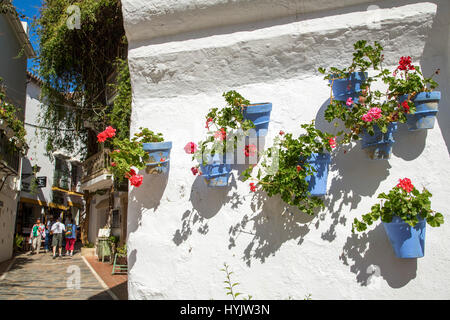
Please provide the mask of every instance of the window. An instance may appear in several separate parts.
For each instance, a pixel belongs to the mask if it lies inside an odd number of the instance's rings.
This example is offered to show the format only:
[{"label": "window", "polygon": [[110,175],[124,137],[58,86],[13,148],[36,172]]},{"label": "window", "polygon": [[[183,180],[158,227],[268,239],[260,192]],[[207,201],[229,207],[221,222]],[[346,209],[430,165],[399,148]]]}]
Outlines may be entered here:
[{"label": "window", "polygon": [[120,226],[120,213],[119,209],[117,209],[112,211],[112,228],[119,228]]}]

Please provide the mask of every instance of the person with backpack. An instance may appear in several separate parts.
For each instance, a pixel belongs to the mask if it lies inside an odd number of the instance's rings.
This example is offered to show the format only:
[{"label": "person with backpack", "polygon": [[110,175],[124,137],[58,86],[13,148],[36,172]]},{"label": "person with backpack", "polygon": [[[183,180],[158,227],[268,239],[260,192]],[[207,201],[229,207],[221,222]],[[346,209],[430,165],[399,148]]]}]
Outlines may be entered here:
[{"label": "person with backpack", "polygon": [[76,226],[73,222],[73,218],[69,218],[66,227],[65,237],[66,243],[65,250],[66,248],[66,255],[73,257],[74,245],[76,241]]},{"label": "person with backpack", "polygon": [[40,221],[40,219],[37,219],[35,224],[33,226],[30,233],[30,238],[32,241],[31,251],[30,254],[34,254],[36,250],[37,254],[39,254],[40,249],[41,245],[41,241],[45,238],[45,227]]},{"label": "person with backpack", "polygon": [[56,250],[58,247],[59,251],[59,256],[61,259],[62,248],[63,232],[67,231],[66,230],[65,225],[61,223],[61,219],[62,218],[58,217],[56,223],[55,222],[51,228],[51,233],[53,236],[52,240],[53,252],[53,259],[57,258],[56,257]]}]

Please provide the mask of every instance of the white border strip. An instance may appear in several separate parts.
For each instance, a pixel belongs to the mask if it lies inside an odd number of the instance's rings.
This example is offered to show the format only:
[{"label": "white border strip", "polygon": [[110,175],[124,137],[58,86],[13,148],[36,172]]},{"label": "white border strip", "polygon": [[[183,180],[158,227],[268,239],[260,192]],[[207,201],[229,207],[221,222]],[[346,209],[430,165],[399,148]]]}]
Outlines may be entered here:
[{"label": "white border strip", "polygon": [[119,299],[114,293],[106,284],[97,273],[84,256],[81,256],[81,257],[85,263],[89,268],[93,274],[102,286],[109,294],[114,300],[119,300]]},{"label": "white border strip", "polygon": [[9,264],[5,270],[3,274],[0,278],[0,281],[3,281],[6,277],[7,274],[11,268],[14,263],[16,259],[16,257],[15,255],[12,259],[12,260]]}]

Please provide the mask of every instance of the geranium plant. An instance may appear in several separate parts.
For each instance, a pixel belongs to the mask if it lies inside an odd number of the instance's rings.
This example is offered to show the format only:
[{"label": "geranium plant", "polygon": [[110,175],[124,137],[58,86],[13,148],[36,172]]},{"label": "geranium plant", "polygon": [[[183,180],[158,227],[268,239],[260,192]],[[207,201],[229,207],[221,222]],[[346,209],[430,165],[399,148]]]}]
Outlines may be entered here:
[{"label": "geranium plant", "polygon": [[[124,178],[128,178],[132,186],[139,187],[143,181],[143,176],[136,173],[135,168],[140,169],[145,168],[146,163],[148,160],[148,154],[144,150],[142,144],[152,142],[159,142],[164,141],[163,137],[161,133],[155,133],[146,128],[141,127],[139,132],[135,133],[133,139],[125,139],[113,138],[112,143],[116,148],[110,153],[111,161],[109,168],[116,178],[120,183]],[[115,137],[115,129],[109,126],[102,132],[97,135],[98,142],[103,143],[109,138]]]},{"label": "geranium plant", "polygon": [[395,71],[392,74],[388,71],[384,71],[382,75],[384,82],[389,85],[388,92],[388,96],[393,97],[397,97],[408,94],[412,97],[418,93],[432,91],[438,87],[437,82],[433,80],[434,75],[439,74],[440,70],[436,70],[431,77],[428,78],[424,77],[419,66],[412,64],[412,58],[409,56],[405,56],[400,58],[399,64]]},{"label": "geranium plant", "polygon": [[362,216],[361,220],[355,218],[352,227],[352,232],[356,230],[360,232],[366,230],[368,225],[372,225],[375,221],[380,220],[387,223],[392,222],[394,216],[400,217],[404,222],[413,227],[419,222],[419,217],[426,220],[429,225],[433,227],[438,227],[445,222],[442,214],[431,209],[431,204],[430,197],[433,195],[424,187],[422,192],[416,189],[408,178],[399,179],[399,182],[388,194],[382,193],[378,195],[378,199],[383,199],[380,204],[376,204],[372,207],[370,212]]},{"label": "geranium plant", "polygon": [[[333,84],[333,81],[337,79],[348,78],[352,72],[365,72],[371,68],[375,70],[379,70],[383,61],[384,57],[382,54],[383,47],[377,42],[374,42],[374,46],[368,45],[366,40],[359,40],[353,45],[354,49],[352,63],[347,67],[342,68],[332,67],[327,71],[325,68],[319,68],[318,71],[323,74],[327,74],[324,79],[331,81],[330,88]],[[373,78],[368,78],[362,83],[368,84],[376,79]]]},{"label": "geranium plant", "polygon": [[[323,153],[327,151],[331,152],[336,146],[336,136],[323,132],[314,127],[314,121],[310,124],[303,124],[301,127],[306,130],[306,133],[301,135],[297,138],[293,138],[292,134],[281,131],[274,141],[274,146],[261,153],[262,159],[258,169],[252,166],[242,173],[244,180],[250,180],[250,191],[255,192],[259,188],[266,192],[270,198],[271,197],[278,194],[286,204],[295,206],[305,213],[312,215],[315,208],[324,206],[322,199],[318,197],[311,196],[308,190],[309,184],[306,177],[313,175],[315,170],[307,160],[314,153]],[[251,174],[256,171],[256,175]]]},{"label": "geranium plant", "polygon": [[[329,122],[339,119],[349,131],[343,132],[339,132],[339,135],[343,134],[343,143],[347,143],[353,140],[359,140],[364,131],[373,136],[375,126],[379,127],[382,133],[386,133],[390,124],[394,122],[406,123],[406,114],[415,110],[413,105],[408,105],[408,103],[399,104],[392,92],[383,93],[379,90],[372,90],[372,83],[381,77],[386,83],[389,70],[383,68],[384,55],[382,53],[383,48],[379,43],[375,42],[374,46],[369,46],[365,40],[360,40],[353,45],[355,50],[352,63],[349,67],[342,69],[332,67],[324,79],[331,80],[341,77],[348,77],[351,72],[363,72],[371,68],[379,72],[373,76],[368,76],[362,81],[361,88],[358,99],[354,99],[350,97],[345,101],[341,101],[335,100],[331,95],[330,102],[325,111],[325,119]],[[319,68],[320,72],[326,74],[325,69]],[[333,80],[329,86],[333,87]],[[338,127],[338,122],[334,124]]]},{"label": "geranium plant", "polygon": [[[208,131],[206,139],[196,144],[190,141],[184,148],[187,154],[192,154],[192,160],[197,160],[199,164],[191,168],[193,174],[201,173],[199,168],[200,164],[206,164],[208,155],[213,156],[216,154],[223,154],[227,152],[232,152],[237,145],[238,140],[243,138],[247,135],[249,130],[255,127],[251,120],[245,120],[243,114],[243,108],[251,103],[241,95],[235,91],[229,91],[223,94],[227,105],[221,109],[212,107],[206,116],[206,122],[205,127]],[[243,151],[246,156],[249,156],[255,152],[255,145],[247,145]]]}]

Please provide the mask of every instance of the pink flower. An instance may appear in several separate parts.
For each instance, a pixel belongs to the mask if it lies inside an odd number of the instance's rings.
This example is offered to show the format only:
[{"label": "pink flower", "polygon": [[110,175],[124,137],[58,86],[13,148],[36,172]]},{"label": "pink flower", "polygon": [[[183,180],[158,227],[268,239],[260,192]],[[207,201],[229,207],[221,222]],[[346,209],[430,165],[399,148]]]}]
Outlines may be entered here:
[{"label": "pink flower", "polygon": [[352,106],[353,102],[353,101],[352,97],[349,97],[346,102],[347,107],[348,106]]},{"label": "pink flower", "polygon": [[199,171],[197,167],[192,167],[191,170],[193,174],[193,175],[197,175],[197,174]]},{"label": "pink flower", "polygon": [[209,126],[212,121],[213,123],[213,119],[211,117],[207,119],[206,123],[206,127],[204,128],[207,128],[209,131]]},{"label": "pink flower", "polygon": [[121,150],[117,149],[112,152],[116,153],[119,153],[120,151]]},{"label": "pink flower", "polygon": [[251,144],[246,146],[245,145],[244,152],[244,153],[246,157],[253,156],[255,155],[257,148],[255,145]]},{"label": "pink flower", "polygon": [[226,133],[225,128],[221,128],[221,129],[215,132],[214,137],[222,141],[226,139]]},{"label": "pink flower", "polygon": [[331,148],[335,148],[337,144],[336,141],[336,136],[333,138],[329,138],[329,139],[328,141]]},{"label": "pink flower", "polygon": [[118,166],[117,165],[115,162],[111,162],[111,166],[114,167]]},{"label": "pink flower", "polygon": [[143,181],[143,176],[141,175],[132,175],[129,179],[129,180],[131,184],[132,185],[136,187],[142,186],[141,185]]},{"label": "pink flower", "polygon": [[254,183],[250,183],[250,190],[251,192],[255,192],[256,191],[256,187]]},{"label": "pink flower", "polygon": [[366,122],[370,122],[374,120],[373,119],[371,115],[369,114],[365,114],[362,116],[362,120]]},{"label": "pink flower", "polygon": [[380,108],[376,107],[372,108],[371,108],[368,113],[374,120],[381,118],[381,114],[382,110]]},{"label": "pink flower", "polygon": [[189,144],[188,142],[184,148],[185,152],[189,154],[192,154],[196,152],[197,150],[197,145],[195,143],[191,142],[189,142]]}]

